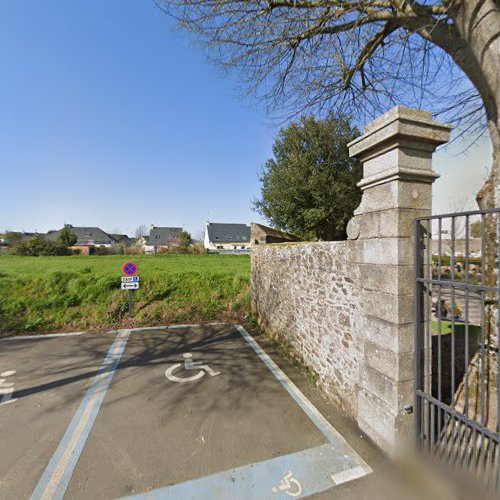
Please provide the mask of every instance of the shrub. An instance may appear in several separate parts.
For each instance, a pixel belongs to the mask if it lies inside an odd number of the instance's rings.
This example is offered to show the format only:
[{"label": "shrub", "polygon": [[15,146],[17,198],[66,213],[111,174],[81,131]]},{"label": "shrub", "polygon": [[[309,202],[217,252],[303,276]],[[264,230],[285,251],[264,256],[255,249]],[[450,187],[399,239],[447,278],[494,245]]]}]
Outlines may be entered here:
[{"label": "shrub", "polygon": [[23,256],[54,256],[71,255],[73,252],[60,243],[49,241],[42,237],[37,235],[24,242],[18,243],[11,248],[10,253]]},{"label": "shrub", "polygon": [[186,231],[182,231],[180,237],[180,246],[181,248],[185,248],[189,247],[192,243],[192,238],[190,233]]},{"label": "shrub", "polygon": [[110,248],[105,247],[96,247],[95,250],[95,254],[101,256],[105,255],[109,255],[112,253]]}]

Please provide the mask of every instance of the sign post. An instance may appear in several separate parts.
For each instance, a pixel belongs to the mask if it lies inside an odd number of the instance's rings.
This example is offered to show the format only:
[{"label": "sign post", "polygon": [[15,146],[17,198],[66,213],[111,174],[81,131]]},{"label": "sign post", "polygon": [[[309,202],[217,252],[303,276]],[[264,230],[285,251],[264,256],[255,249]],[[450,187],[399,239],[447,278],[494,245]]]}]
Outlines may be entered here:
[{"label": "sign post", "polygon": [[139,289],[139,278],[140,277],[136,276],[139,268],[134,262],[130,261],[122,265],[122,270],[125,276],[121,277],[121,288],[124,290],[128,290],[128,308],[129,318],[132,318],[133,306],[133,290]]}]

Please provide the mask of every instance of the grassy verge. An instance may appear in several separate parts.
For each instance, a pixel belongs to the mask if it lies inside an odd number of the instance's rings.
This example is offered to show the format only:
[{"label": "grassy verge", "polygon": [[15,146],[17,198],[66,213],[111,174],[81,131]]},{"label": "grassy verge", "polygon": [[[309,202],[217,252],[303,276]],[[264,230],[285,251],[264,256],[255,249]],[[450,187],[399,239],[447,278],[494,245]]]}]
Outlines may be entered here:
[{"label": "grassy verge", "polygon": [[[127,293],[120,288],[121,265],[129,258],[121,256],[86,257],[82,256],[60,257],[21,257],[1,256],[0,261],[0,332],[5,334],[44,331],[96,330],[129,326]],[[140,267],[141,288],[134,293],[134,311],[133,326],[189,322],[226,321],[239,321],[250,312],[250,262],[248,256],[219,255],[159,255],[155,256],[139,256],[132,258]]]},{"label": "grassy verge", "polygon": [[250,312],[246,319],[246,326],[252,331],[253,330],[261,334],[274,349],[277,352],[286,359],[294,366],[299,367],[311,384],[316,385],[320,375],[313,369],[304,363],[299,355],[290,345],[286,339],[273,333],[269,330],[259,325],[256,317]]},{"label": "grassy verge", "polygon": [[[447,335],[451,334],[452,328],[452,322],[447,320],[441,320],[441,335]],[[460,335],[465,335],[465,325],[457,320],[455,323],[455,334]],[[480,326],[469,324],[468,328],[468,332],[472,334],[480,334],[481,329]],[[439,322],[432,320],[431,323],[431,327],[432,335],[438,335],[439,331]]]}]

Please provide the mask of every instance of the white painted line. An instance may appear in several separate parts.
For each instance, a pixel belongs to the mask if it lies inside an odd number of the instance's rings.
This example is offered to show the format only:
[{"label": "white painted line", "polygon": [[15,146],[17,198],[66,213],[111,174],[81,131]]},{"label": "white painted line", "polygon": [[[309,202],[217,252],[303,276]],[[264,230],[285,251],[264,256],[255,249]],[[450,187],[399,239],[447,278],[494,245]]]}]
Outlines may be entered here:
[{"label": "white painted line", "polygon": [[131,332],[140,331],[147,331],[168,330],[172,330],[190,328],[197,328],[211,326],[228,326],[232,327],[235,326],[226,323],[218,322],[210,322],[212,323],[198,324],[177,324],[160,326],[150,327],[139,327],[130,329]]},{"label": "white painted line", "polygon": [[373,471],[369,466],[357,453],[306,397],[302,393],[288,377],[276,364],[270,357],[258,344],[248,332],[240,325],[236,325],[236,328],[287,391],[315,425],[335,448],[338,452],[353,456],[363,470],[366,475]]},{"label": "white painted line", "polygon": [[357,479],[366,475],[365,469],[361,466],[354,468],[337,473],[331,476],[336,485],[337,485]]},{"label": "white painted line", "polygon": [[18,398],[11,398],[5,401],[0,402],[0,406],[10,404],[8,403],[12,403],[18,401]]},{"label": "white painted line", "polygon": [[14,383],[10,382],[7,382],[7,378],[15,374],[17,372],[14,370],[8,370],[0,374],[0,406],[17,401],[17,398],[12,398],[14,391]]},{"label": "white painted line", "polygon": [[12,336],[8,337],[0,338],[0,342],[3,341],[27,340],[34,340],[52,338],[66,337],[79,336],[86,332],[72,332],[70,333],[66,333],[46,334],[36,335],[28,336],[30,335],[16,336]]}]

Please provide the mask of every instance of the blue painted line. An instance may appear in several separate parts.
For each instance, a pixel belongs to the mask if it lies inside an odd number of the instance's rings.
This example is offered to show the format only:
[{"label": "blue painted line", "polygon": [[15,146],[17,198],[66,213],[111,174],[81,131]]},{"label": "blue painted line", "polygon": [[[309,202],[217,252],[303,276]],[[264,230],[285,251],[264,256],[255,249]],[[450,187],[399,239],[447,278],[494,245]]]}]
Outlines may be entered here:
[{"label": "blue painted line", "polygon": [[[303,498],[329,489],[343,483],[357,479],[371,473],[372,469],[366,463],[302,393],[241,325],[235,327],[294,400],[327,440],[327,444],[264,461],[243,466],[126,498],[130,500],[209,500],[230,500],[243,498],[247,500]],[[288,484],[283,481],[289,477]]]},{"label": "blue painted line", "polygon": [[51,459],[31,496],[31,500],[50,499],[62,499],[70,481],[75,468],[97,416],[106,393],[122,355],[130,335],[130,330],[123,330],[118,332],[99,370],[66,431],[59,445]]},{"label": "blue painted line", "polygon": [[238,324],[236,327],[239,332],[250,345],[256,353],[271,371],[277,379],[320,431],[335,448],[338,454],[349,455],[353,456],[361,467],[368,473],[373,471],[366,463],[352,448],[345,440],[317,409],[302,393],[288,377],[265,352],[245,329]]},{"label": "blue painted line", "polygon": [[[200,500],[266,499],[270,498],[278,500],[294,497],[303,498],[329,489],[338,484],[334,478],[340,474],[357,470],[357,478],[367,474],[358,470],[358,465],[353,457],[342,457],[330,443],[320,446],[268,460],[228,470],[223,472],[134,496],[128,497],[128,500]],[[283,481],[288,476],[288,483]]]}]

